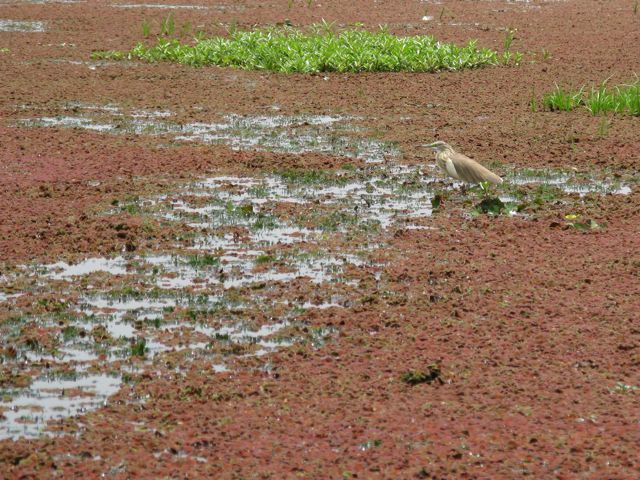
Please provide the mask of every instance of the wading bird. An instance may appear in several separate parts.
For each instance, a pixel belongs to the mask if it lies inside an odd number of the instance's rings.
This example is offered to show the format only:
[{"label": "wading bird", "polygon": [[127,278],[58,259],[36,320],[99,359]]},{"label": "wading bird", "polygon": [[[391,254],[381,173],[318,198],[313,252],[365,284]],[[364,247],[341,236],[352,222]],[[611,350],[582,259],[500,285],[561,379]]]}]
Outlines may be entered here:
[{"label": "wading bird", "polygon": [[503,179],[472,159],[462,154],[455,152],[451,146],[442,141],[438,141],[424,146],[433,149],[436,153],[436,162],[439,168],[452,178],[468,183],[475,184],[486,182],[497,185],[503,182]]}]

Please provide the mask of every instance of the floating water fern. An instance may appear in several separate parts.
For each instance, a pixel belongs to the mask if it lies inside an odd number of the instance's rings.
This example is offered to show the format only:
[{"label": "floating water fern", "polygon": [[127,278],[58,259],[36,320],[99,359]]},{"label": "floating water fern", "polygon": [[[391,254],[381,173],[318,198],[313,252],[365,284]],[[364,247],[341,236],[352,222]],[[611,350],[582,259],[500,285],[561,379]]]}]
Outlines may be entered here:
[{"label": "floating water fern", "polygon": [[195,66],[212,65],[289,73],[391,71],[432,72],[443,70],[458,70],[493,65],[502,65],[521,62],[521,54],[506,51],[501,54],[490,49],[478,47],[474,39],[462,46],[440,42],[431,36],[398,37],[381,28],[376,33],[360,29],[347,30],[337,33],[326,23],[311,29],[310,34],[290,27],[265,28],[249,31],[232,31],[229,37],[198,38],[195,44],[185,44],[176,39],[159,37],[155,45],[150,46],[140,43],[128,52],[94,52],[93,59],[141,59],[147,61],[171,61]]}]

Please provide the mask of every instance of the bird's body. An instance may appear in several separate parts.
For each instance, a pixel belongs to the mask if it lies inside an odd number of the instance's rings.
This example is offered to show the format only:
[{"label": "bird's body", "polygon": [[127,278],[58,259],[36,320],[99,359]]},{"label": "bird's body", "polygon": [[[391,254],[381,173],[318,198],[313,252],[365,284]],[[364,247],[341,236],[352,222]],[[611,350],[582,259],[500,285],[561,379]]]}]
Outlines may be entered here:
[{"label": "bird's body", "polygon": [[442,141],[438,141],[426,146],[433,149],[436,153],[436,165],[452,178],[468,183],[475,184],[483,182],[488,182],[494,184],[499,184],[503,182],[503,179],[472,159],[462,154],[455,152],[451,146]]}]

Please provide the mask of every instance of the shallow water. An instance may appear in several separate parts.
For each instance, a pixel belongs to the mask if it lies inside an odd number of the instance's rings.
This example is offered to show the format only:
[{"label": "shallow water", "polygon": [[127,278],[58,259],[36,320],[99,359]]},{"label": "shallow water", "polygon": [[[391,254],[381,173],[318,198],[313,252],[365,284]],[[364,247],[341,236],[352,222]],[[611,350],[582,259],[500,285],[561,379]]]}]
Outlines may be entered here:
[{"label": "shallow water", "polygon": [[226,114],[217,122],[197,122],[182,124],[171,121],[172,113],[165,111],[139,110],[124,113],[119,107],[111,105],[98,106],[76,102],[67,106],[72,113],[55,117],[39,117],[23,119],[17,123],[22,126],[79,128],[111,134],[131,134],[168,135],[175,142],[222,143],[236,150],[262,150],[293,153],[318,152],[361,159],[367,162],[378,163],[388,158],[399,156],[399,151],[393,144],[358,135],[362,130],[353,125],[354,118],[336,115],[248,115]]},{"label": "shallow water", "polygon": [[25,21],[4,19],[0,19],[0,32],[44,32],[46,28],[45,22],[37,21]]},{"label": "shallow water", "polygon": [[9,402],[1,400],[0,407],[8,408],[2,413],[5,418],[0,424],[0,438],[36,437],[46,433],[47,423],[52,420],[59,420],[89,411],[106,404],[108,397],[118,391],[122,382],[120,378],[102,374],[98,375],[85,375],[81,374],[72,379],[50,379],[45,377],[35,380],[28,389],[22,389],[18,395],[12,397]]},{"label": "shallow water", "polygon": [[517,185],[538,184],[557,187],[566,193],[577,193],[584,195],[589,193],[610,194],[618,194],[627,195],[632,192],[631,187],[618,181],[604,180],[597,179],[592,176],[570,172],[547,169],[543,169],[533,170],[529,169],[525,171],[517,171],[505,177],[505,181],[512,184]]}]

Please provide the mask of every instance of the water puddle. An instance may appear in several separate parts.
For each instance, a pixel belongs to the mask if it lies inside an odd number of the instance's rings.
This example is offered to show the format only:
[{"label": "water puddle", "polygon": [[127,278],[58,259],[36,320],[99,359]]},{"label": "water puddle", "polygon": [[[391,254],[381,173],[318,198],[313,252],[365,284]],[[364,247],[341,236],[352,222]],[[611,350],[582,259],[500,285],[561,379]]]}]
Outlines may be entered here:
[{"label": "water puddle", "polygon": [[101,107],[93,105],[71,104],[67,108],[72,114],[53,117],[26,118],[18,122],[19,126],[79,128],[112,134],[167,135],[175,142],[195,142],[227,145],[236,150],[261,150],[293,153],[318,152],[360,159],[370,163],[382,162],[387,158],[399,156],[399,150],[393,144],[362,136],[363,131],[353,125],[355,118],[327,115],[243,115],[230,114],[223,116],[219,122],[208,123],[200,122],[182,124],[171,121],[172,112],[139,110],[125,113],[116,106],[107,105]]},{"label": "water puddle", "polygon": [[45,32],[45,22],[37,21],[24,21],[4,19],[0,19],[0,32]]},{"label": "water puddle", "polygon": [[62,279],[85,275],[99,271],[103,271],[114,275],[126,273],[126,263],[124,258],[117,257],[113,259],[101,258],[89,258],[77,264],[71,265],[65,262],[59,262],[47,265],[42,268],[46,271],[45,275],[55,279]]},{"label": "water puddle", "polygon": [[605,194],[618,194],[627,195],[631,193],[633,189],[619,181],[604,180],[600,181],[588,175],[556,170],[544,169],[535,170],[529,169],[523,169],[506,176],[505,180],[514,185],[538,184],[552,187],[556,187],[566,193],[576,193],[582,196],[590,193]]},{"label": "water puddle", "polygon": [[13,294],[3,293],[5,292],[0,292],[0,302],[7,302],[11,299],[17,298],[23,295],[22,294],[22,293]]},{"label": "water puddle", "polygon": [[78,374],[69,379],[63,378],[49,378],[45,377],[35,380],[28,389],[22,389],[15,391],[3,391],[3,397],[0,402],[0,438],[36,437],[50,432],[46,431],[50,421],[61,420],[68,417],[84,413],[106,404],[108,397],[119,390],[122,379],[103,374],[93,375]]}]

